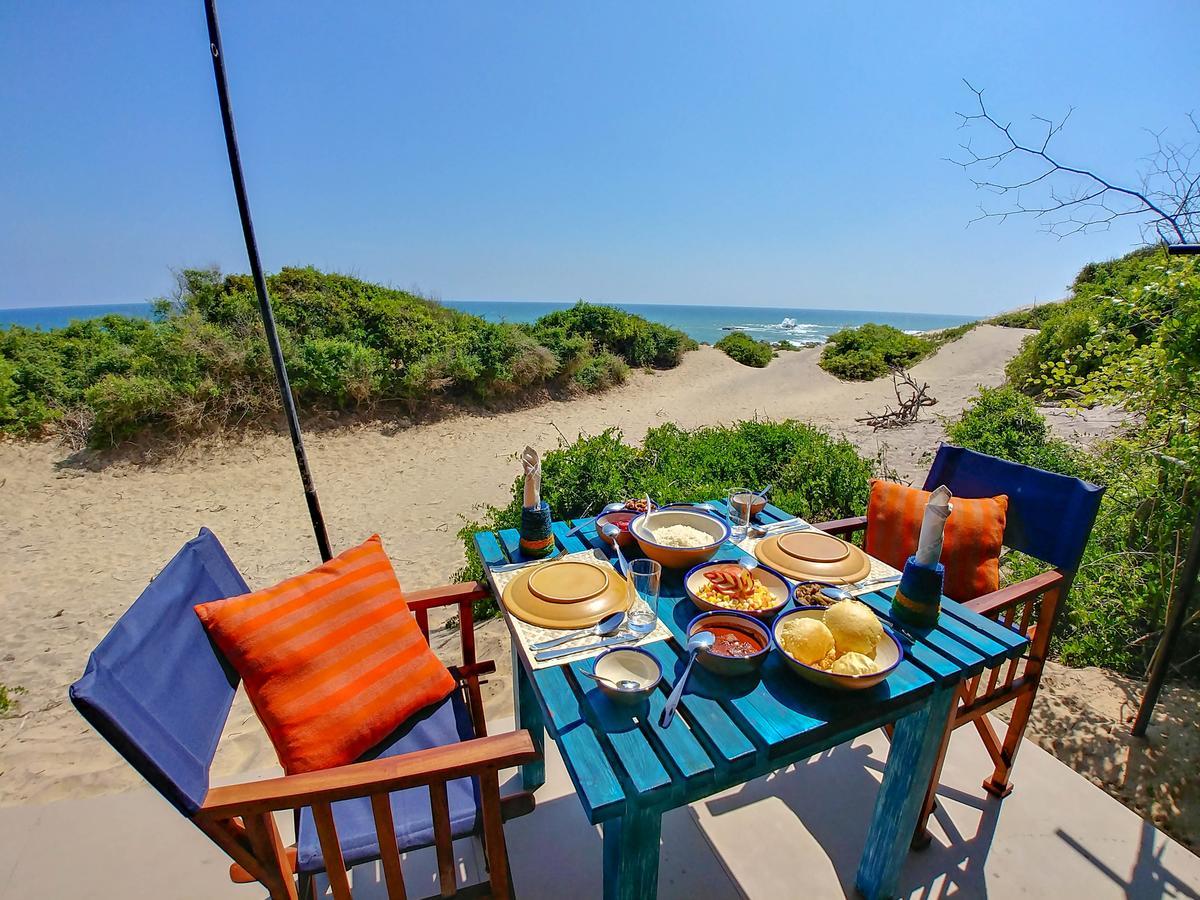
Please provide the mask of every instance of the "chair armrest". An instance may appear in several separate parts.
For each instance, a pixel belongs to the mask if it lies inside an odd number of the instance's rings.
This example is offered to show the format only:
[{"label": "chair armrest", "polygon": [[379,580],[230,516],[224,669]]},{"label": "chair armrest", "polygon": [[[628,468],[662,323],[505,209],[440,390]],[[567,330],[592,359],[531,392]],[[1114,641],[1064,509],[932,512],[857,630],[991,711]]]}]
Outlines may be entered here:
[{"label": "chair armrest", "polygon": [[867,519],[864,515],[819,523],[814,523],[813,527],[827,533],[836,535],[847,534],[866,529],[867,525]]},{"label": "chair armrest", "polygon": [[965,608],[985,616],[990,617],[1033,596],[1043,594],[1065,580],[1065,575],[1057,570],[1051,570],[997,590],[964,603]]},{"label": "chair armrest", "polygon": [[466,582],[456,584],[444,585],[406,594],[405,599],[411,610],[427,610],[433,608],[459,604],[487,598],[491,596],[491,591],[487,584],[480,582]]},{"label": "chair armrest", "polygon": [[196,817],[218,820],[298,808],[304,806],[397,791],[406,788],[491,772],[536,761],[540,756],[528,732],[522,730],[414,752],[394,757],[381,758],[336,768],[214,788],[209,791]]}]

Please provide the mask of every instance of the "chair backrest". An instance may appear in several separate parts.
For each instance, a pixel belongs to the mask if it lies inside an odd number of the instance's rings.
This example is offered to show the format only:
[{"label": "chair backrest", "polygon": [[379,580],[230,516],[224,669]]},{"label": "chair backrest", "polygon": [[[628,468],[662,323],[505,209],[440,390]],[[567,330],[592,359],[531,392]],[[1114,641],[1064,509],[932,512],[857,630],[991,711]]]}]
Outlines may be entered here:
[{"label": "chair backrest", "polygon": [[1094,484],[943,443],[939,448],[925,483],[925,491],[945,484],[955,496],[978,498],[1005,494],[1009,497],[1004,542],[1006,546],[1037,558],[1067,572],[1073,572],[1077,569],[1097,514],[1104,489]]},{"label": "chair backrest", "polygon": [[190,817],[199,809],[209,788],[209,770],[240,679],[209,639],[192,606],[196,604],[249,592],[248,587],[214,535],[205,528],[175,556],[126,611],[90,655],[83,677],[70,687],[70,698],[83,717],[148,781],[183,814]]}]

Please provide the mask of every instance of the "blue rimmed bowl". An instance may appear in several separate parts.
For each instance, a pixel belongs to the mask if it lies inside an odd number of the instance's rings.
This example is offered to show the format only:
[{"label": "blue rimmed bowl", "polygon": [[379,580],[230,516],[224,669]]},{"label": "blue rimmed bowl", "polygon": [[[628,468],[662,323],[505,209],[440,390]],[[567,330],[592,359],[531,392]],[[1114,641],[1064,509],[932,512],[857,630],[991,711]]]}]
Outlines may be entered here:
[{"label": "blue rimmed bowl", "polygon": [[[729,526],[723,519],[695,509],[678,507],[661,509],[638,515],[629,525],[629,530],[645,556],[658,562],[666,569],[689,569],[711,559],[730,536]],[[652,531],[673,525],[686,525],[706,534],[711,540],[702,546],[685,548],[673,547],[656,542]]]},{"label": "blue rimmed bowl", "polygon": [[599,680],[594,681],[603,694],[618,703],[635,704],[645,700],[656,689],[662,678],[662,666],[652,654],[641,648],[618,648],[607,649],[595,658],[592,669],[595,674],[614,682],[629,680],[638,682],[639,688],[626,690]]},{"label": "blue rimmed bowl", "polygon": [[760,669],[771,649],[771,636],[769,627],[754,617],[738,612],[718,611],[701,613],[689,623],[686,634],[688,639],[699,631],[710,631],[719,637],[724,633],[732,632],[744,640],[754,643],[761,648],[756,652],[743,656],[726,655],[711,649],[697,651],[697,662],[706,669],[716,674],[726,676],[738,676],[752,673]]},{"label": "blue rimmed bowl", "polygon": [[884,680],[903,662],[904,654],[901,643],[884,623],[884,636],[877,647],[875,659],[880,671],[864,675],[846,675],[825,671],[801,662],[784,649],[779,638],[782,629],[787,622],[798,617],[814,618],[822,621],[827,607],[815,606],[802,606],[779,615],[770,629],[771,641],[790,669],[805,680],[822,687],[843,691],[870,689]]},{"label": "blue rimmed bowl", "polygon": [[769,607],[757,610],[737,610],[703,599],[698,592],[707,582],[705,573],[721,567],[742,568],[735,560],[705,562],[692,568],[684,577],[684,587],[689,598],[700,611],[731,612],[741,612],[760,620],[771,621],[794,597],[792,586],[778,571],[759,564],[751,573],[774,595],[776,602]]}]

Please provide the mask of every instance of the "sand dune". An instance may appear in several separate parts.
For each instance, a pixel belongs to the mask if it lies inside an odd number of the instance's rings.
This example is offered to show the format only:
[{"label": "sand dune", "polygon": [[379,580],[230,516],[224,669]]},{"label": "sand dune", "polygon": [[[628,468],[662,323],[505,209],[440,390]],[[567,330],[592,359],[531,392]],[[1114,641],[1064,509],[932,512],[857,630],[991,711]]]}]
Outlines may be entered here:
[{"label": "sand dune", "polygon": [[[262,435],[235,442],[201,441],[171,459],[148,466],[115,464],[97,471],[59,466],[64,450],[52,443],[0,445],[0,621],[0,682],[23,687],[17,715],[0,721],[0,804],[46,800],[118,790],[138,779],[68,705],[66,687],[82,670],[87,654],[153,575],[202,524],[214,529],[251,585],[262,586],[310,567],[318,561],[288,441],[282,436]],[[448,581],[463,560],[455,532],[478,504],[504,502],[518,468],[512,456],[527,443],[548,450],[561,439],[616,426],[636,440],[649,428],[671,420],[686,428],[758,416],[801,419],[844,433],[869,454],[885,452],[888,462],[909,478],[921,473],[943,430],[938,417],[956,415],[978,386],[1002,382],[1003,367],[1028,332],[982,325],[913,370],[940,402],[925,421],[901,430],[876,434],[852,421],[892,399],[892,382],[841,383],[818,368],[816,350],[782,354],[764,370],[748,369],[706,346],[668,373],[635,373],[626,386],[608,393],[497,415],[467,415],[398,431],[377,425],[313,434],[306,441],[334,547],[344,547],[379,531],[404,585],[415,589]],[[274,756],[247,703],[238,698],[217,767],[224,773],[267,768]],[[505,638],[494,623],[480,638],[507,665]],[[488,687],[500,706],[508,703],[508,677],[503,671]]]}]

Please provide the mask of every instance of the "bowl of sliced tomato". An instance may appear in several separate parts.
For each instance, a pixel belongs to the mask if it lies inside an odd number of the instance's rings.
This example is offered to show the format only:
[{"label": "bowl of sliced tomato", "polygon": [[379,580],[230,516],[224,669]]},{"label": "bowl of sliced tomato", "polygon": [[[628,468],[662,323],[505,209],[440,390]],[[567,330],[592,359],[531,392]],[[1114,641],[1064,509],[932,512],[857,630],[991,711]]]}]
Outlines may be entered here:
[{"label": "bowl of sliced tomato", "polygon": [[750,571],[733,560],[707,562],[690,569],[683,580],[689,598],[697,608],[703,611],[739,612],[764,620],[772,620],[792,599],[792,588],[790,583],[774,569],[759,565]]}]

